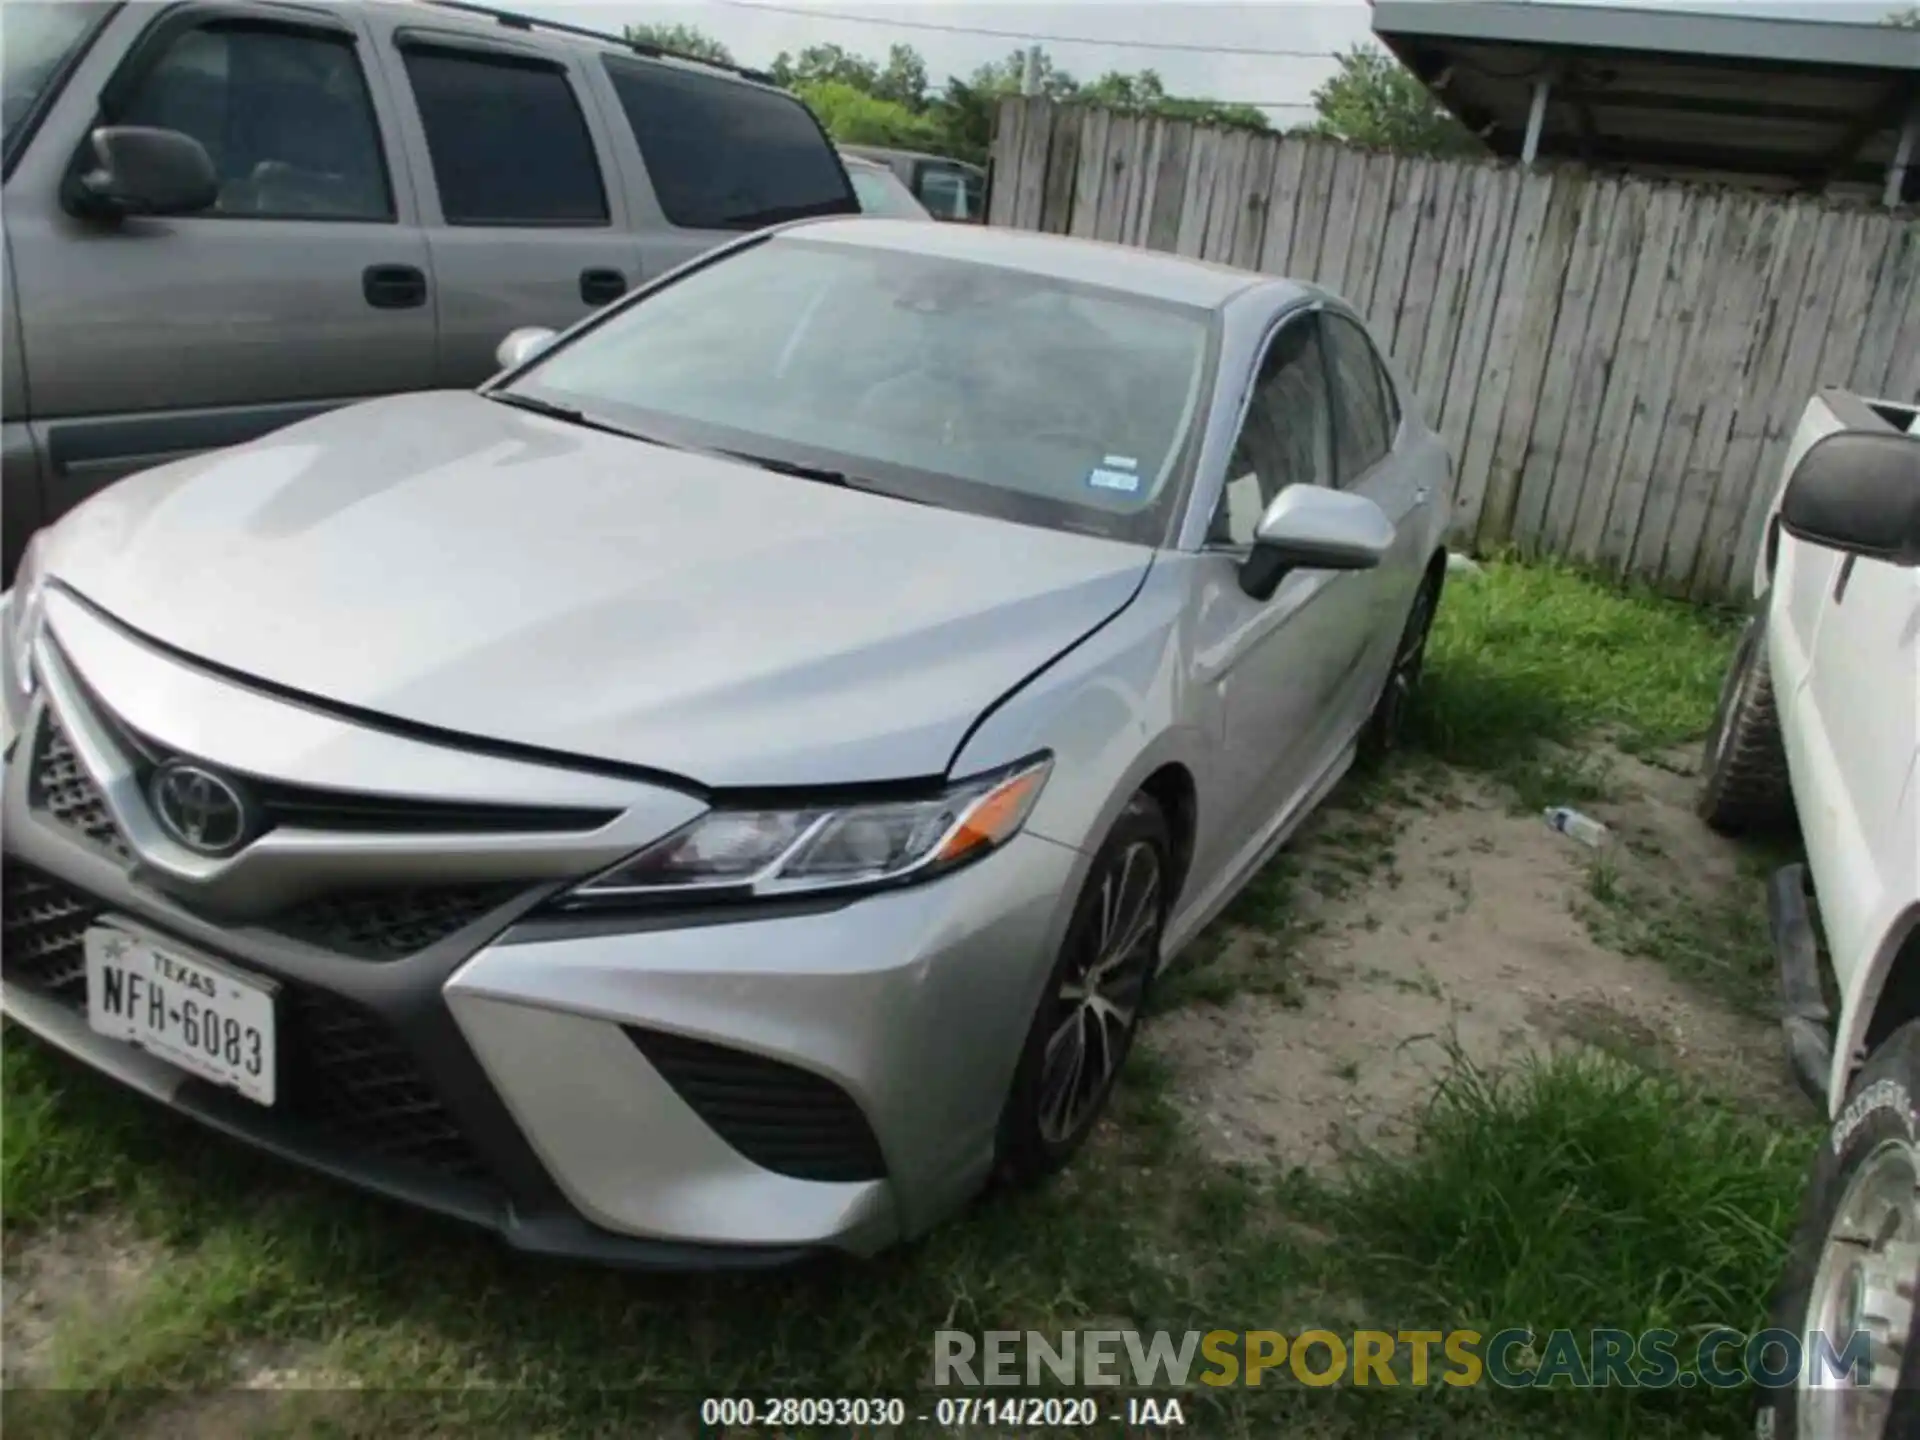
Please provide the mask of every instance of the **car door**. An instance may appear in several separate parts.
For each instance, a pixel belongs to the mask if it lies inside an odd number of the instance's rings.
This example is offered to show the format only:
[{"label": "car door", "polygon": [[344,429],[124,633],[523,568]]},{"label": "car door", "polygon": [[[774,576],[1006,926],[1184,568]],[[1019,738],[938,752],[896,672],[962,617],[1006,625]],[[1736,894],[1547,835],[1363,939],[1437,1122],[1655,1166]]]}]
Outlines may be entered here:
[{"label": "car door", "polygon": [[1912,836],[1901,831],[1920,733],[1920,697],[1914,688],[1920,671],[1920,571],[1799,541],[1792,545],[1802,584],[1818,575],[1826,576],[1805,681],[1793,694],[1775,692],[1783,711],[1800,822],[1835,971],[1844,984],[1853,980],[1912,893]]},{"label": "car door", "polygon": [[472,387],[496,372],[496,346],[509,331],[530,325],[562,330],[625,293],[640,278],[625,192],[610,174],[604,143],[583,100],[584,53],[559,44],[480,36],[427,24],[397,23],[395,10],[372,22],[383,37],[382,59],[405,98],[403,135],[421,184],[421,205],[435,279],[439,342],[434,378],[440,387]]},{"label": "car door", "polygon": [[1320,316],[1310,309],[1287,317],[1269,337],[1249,391],[1202,557],[1196,641],[1196,682],[1213,690],[1220,727],[1213,787],[1220,798],[1220,853],[1195,859],[1195,873],[1207,873],[1258,841],[1309,795],[1345,743],[1328,705],[1338,681],[1352,666],[1352,652],[1364,639],[1354,624],[1356,574],[1295,570],[1265,601],[1247,596],[1238,581],[1260,516],[1290,484],[1335,485],[1334,410],[1320,338]]},{"label": "car door", "polygon": [[613,151],[632,194],[643,270],[649,279],[745,232],[810,216],[861,213],[845,167],[812,112],[787,92],[690,65],[606,52],[592,66],[613,134]]},{"label": "car door", "polygon": [[1322,330],[1334,407],[1336,467],[1339,487],[1365,496],[1379,506],[1395,527],[1395,544],[1385,563],[1375,569],[1348,575],[1339,604],[1346,624],[1352,627],[1353,644],[1343,647],[1349,668],[1334,678],[1328,704],[1344,730],[1355,730],[1365,721],[1384,682],[1427,558],[1421,513],[1432,500],[1433,478],[1425,471],[1432,457],[1418,454],[1403,439],[1403,414],[1384,364],[1360,323],[1331,307],[1323,312]]},{"label": "car door", "polygon": [[[391,144],[392,108],[364,62],[365,37],[351,16],[244,3],[118,11],[80,65],[5,187],[6,225],[30,388],[33,438],[45,463],[44,518],[51,518],[115,477],[180,455],[242,441],[333,404],[431,385],[434,330],[424,237],[413,214],[404,159]],[[71,171],[90,160],[89,134],[99,124],[157,126],[187,133],[207,148],[220,187],[213,207],[197,214],[106,223],[69,214],[61,195]]]}]

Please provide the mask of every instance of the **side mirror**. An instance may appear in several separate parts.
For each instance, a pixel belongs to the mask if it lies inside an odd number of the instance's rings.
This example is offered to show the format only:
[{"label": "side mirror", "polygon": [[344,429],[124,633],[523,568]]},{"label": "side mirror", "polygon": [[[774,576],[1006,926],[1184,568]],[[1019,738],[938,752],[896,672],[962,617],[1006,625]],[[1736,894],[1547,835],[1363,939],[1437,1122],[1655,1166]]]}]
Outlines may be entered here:
[{"label": "side mirror", "polygon": [[554,330],[542,327],[522,327],[512,331],[500,342],[495,351],[496,360],[502,371],[516,369],[528,362],[549,346],[558,335]]},{"label": "side mirror", "polygon": [[211,157],[198,140],[178,131],[152,127],[111,126],[94,129],[89,137],[95,163],[91,168],[82,168],[73,179],[70,195],[74,212],[93,218],[115,220],[132,216],[170,216],[190,214],[210,208],[218,198],[219,183]]},{"label": "side mirror", "polygon": [[1378,505],[1364,496],[1300,483],[1284,489],[1266,509],[1255,530],[1253,550],[1240,570],[1242,590],[1255,599],[1269,599],[1287,573],[1297,569],[1328,570],[1360,570],[1378,567],[1390,552],[1396,536],[1395,527]]},{"label": "side mirror", "polygon": [[1781,503],[1781,529],[1797,539],[1853,555],[1909,568],[1920,566],[1920,439],[1891,432],[1843,429],[1819,439],[1807,450],[1790,477]]}]

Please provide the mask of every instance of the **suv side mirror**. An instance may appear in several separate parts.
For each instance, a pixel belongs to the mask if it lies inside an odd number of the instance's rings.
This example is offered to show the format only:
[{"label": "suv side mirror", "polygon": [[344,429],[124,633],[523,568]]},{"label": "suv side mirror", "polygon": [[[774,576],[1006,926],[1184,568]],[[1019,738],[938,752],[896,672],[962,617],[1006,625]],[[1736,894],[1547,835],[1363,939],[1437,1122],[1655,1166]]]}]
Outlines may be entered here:
[{"label": "suv side mirror", "polygon": [[1781,529],[1797,539],[1859,557],[1880,560],[1906,568],[1920,567],[1920,439],[1890,432],[1843,429],[1817,440],[1800,459],[1785,489],[1780,512]]},{"label": "suv side mirror", "polygon": [[89,137],[96,164],[75,174],[70,191],[71,207],[76,213],[109,221],[130,216],[166,216],[190,214],[212,207],[219,193],[218,179],[209,153],[195,138],[175,130],[133,126],[110,126],[94,129]]},{"label": "suv side mirror", "polygon": [[557,335],[554,330],[542,327],[523,327],[511,331],[498,345],[495,352],[496,361],[502,371],[516,369],[529,361],[550,345]]},{"label": "suv side mirror", "polygon": [[1251,598],[1269,599],[1287,573],[1296,569],[1331,570],[1360,570],[1378,567],[1390,552],[1397,534],[1393,523],[1379,506],[1365,496],[1297,483],[1284,489],[1269,505],[1255,529],[1254,548],[1240,570],[1240,585]]}]

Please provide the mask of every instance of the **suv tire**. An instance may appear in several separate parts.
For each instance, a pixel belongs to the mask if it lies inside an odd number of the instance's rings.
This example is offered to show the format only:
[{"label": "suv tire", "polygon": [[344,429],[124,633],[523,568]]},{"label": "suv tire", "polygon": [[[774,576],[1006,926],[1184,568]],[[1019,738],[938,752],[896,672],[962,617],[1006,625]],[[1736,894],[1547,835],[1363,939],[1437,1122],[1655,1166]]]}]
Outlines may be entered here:
[{"label": "suv tire", "polygon": [[1725,680],[1703,758],[1704,784],[1697,805],[1698,812],[1713,829],[1727,835],[1761,833],[1784,827],[1793,817],[1793,802],[1766,649],[1766,613],[1764,604],[1742,633]]},{"label": "suv tire", "polygon": [[[1873,1413],[1857,1417],[1867,1428],[1845,1429],[1835,1421],[1835,1390],[1803,1390],[1798,1381],[1763,1392],[1755,1434],[1775,1440],[1823,1440],[1843,1434],[1909,1437],[1920,1433],[1920,1342],[1913,1324],[1920,1295],[1920,1200],[1915,1199],[1920,1163],[1920,1020],[1901,1027],[1869,1057],[1815,1157],[1798,1225],[1771,1306],[1770,1326],[1802,1338],[1802,1366],[1809,1362],[1805,1338],[1811,1330],[1825,1331],[1836,1352],[1846,1348],[1850,1326],[1874,1331]],[[1886,1199],[1904,1188],[1900,1200]]]}]

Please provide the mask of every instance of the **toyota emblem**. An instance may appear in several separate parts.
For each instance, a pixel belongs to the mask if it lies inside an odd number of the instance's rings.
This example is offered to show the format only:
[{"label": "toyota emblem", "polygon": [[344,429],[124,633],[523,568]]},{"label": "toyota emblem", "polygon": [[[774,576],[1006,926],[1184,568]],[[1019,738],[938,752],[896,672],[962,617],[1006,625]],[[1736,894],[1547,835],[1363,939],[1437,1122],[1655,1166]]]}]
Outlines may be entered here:
[{"label": "toyota emblem", "polygon": [[157,768],[148,784],[148,797],[161,827],[173,840],[202,855],[219,856],[237,850],[249,837],[253,825],[249,804],[237,784],[204,767],[172,760]]}]

